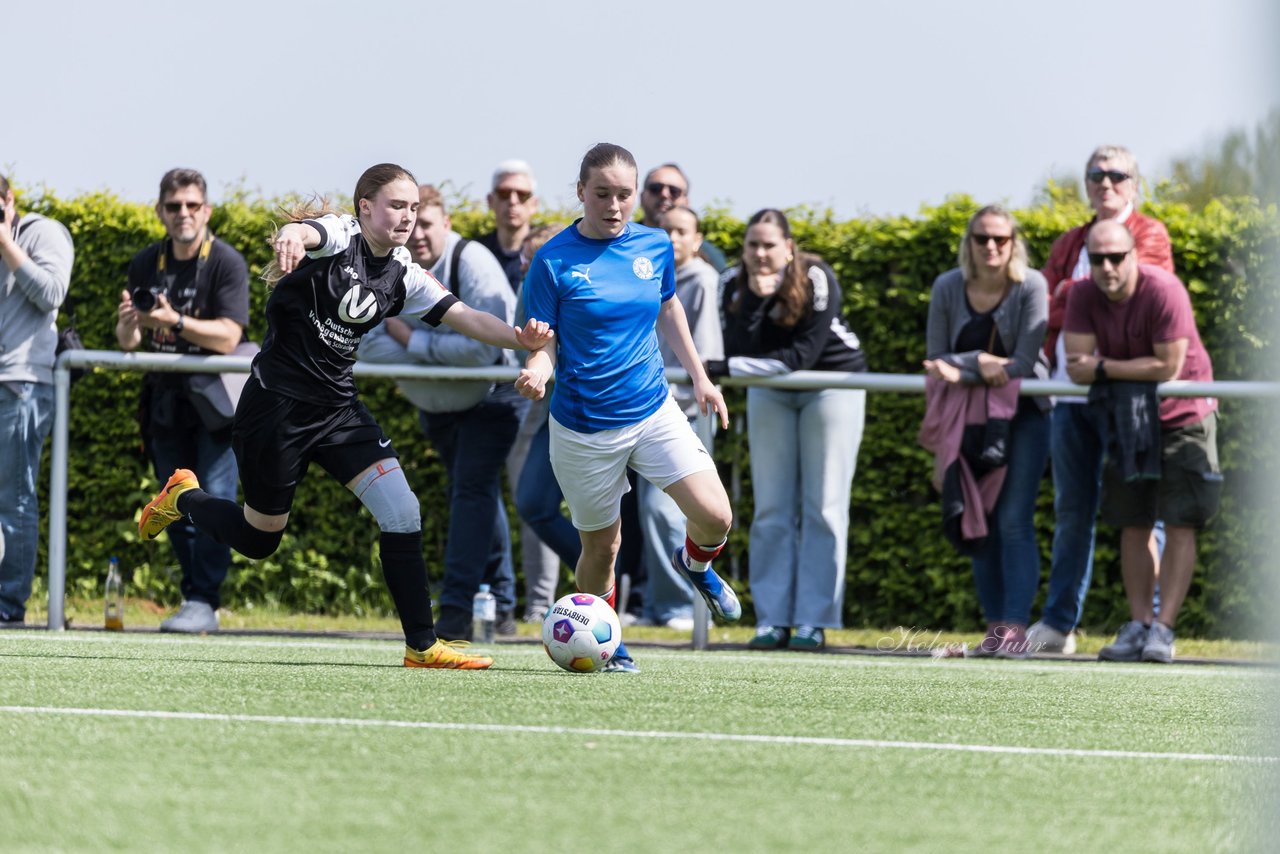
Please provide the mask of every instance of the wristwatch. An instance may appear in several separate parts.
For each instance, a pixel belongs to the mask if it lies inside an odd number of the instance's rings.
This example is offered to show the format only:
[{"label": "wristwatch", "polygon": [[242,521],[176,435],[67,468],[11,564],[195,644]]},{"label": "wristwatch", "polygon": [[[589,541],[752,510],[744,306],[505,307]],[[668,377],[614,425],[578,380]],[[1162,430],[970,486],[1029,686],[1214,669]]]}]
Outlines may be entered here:
[{"label": "wristwatch", "polygon": [[171,326],[171,331],[176,335],[181,334],[185,326],[185,317],[179,313],[177,322]]},{"label": "wristwatch", "polygon": [[1094,381],[1106,381],[1108,378],[1105,367],[1105,359],[1099,359],[1096,364]]}]

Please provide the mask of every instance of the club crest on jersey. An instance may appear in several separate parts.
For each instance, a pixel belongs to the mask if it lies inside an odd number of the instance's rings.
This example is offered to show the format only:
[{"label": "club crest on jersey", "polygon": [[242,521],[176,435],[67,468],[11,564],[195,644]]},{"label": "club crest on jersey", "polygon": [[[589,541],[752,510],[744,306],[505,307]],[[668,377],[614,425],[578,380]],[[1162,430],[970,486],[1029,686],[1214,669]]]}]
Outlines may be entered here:
[{"label": "club crest on jersey", "polygon": [[377,299],[375,293],[369,292],[361,299],[361,286],[355,283],[351,288],[342,298],[339,305],[339,315],[346,323],[359,324],[372,320],[377,310]]},{"label": "club crest on jersey", "polygon": [[646,257],[638,257],[633,262],[633,272],[640,280],[648,280],[652,278],[654,273],[654,268],[652,262]]}]

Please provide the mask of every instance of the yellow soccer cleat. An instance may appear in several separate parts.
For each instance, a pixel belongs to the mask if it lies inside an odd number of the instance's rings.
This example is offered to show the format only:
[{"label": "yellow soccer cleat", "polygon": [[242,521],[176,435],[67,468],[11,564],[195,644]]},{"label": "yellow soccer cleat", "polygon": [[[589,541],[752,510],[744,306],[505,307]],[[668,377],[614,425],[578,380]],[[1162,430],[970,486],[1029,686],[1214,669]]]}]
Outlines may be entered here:
[{"label": "yellow soccer cleat", "polygon": [[183,493],[191,489],[199,488],[199,483],[195,474],[187,469],[177,469],[157,496],[143,508],[138,527],[141,540],[148,541],[154,540],[168,525],[177,520],[183,515],[177,508],[177,498]]},{"label": "yellow soccer cleat", "polygon": [[431,647],[421,652],[406,646],[404,661],[404,666],[414,668],[456,669],[471,670],[488,669],[493,663],[492,657],[469,653],[464,650],[468,643],[464,641],[444,641],[438,639]]}]

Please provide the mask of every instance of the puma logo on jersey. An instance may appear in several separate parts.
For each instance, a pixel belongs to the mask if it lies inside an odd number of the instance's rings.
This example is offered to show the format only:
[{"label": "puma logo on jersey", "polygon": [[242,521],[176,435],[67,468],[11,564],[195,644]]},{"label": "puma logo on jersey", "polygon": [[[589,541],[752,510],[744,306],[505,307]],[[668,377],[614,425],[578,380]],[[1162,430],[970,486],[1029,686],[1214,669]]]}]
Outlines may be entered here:
[{"label": "puma logo on jersey", "polygon": [[355,284],[342,298],[339,305],[339,315],[346,323],[357,324],[372,320],[377,310],[377,303],[376,294],[368,292],[362,300],[361,295],[361,288],[360,284]]},{"label": "puma logo on jersey", "polygon": [[589,285],[591,282],[589,274],[589,266],[585,271],[575,270],[570,271],[569,275],[571,279],[582,279]]}]

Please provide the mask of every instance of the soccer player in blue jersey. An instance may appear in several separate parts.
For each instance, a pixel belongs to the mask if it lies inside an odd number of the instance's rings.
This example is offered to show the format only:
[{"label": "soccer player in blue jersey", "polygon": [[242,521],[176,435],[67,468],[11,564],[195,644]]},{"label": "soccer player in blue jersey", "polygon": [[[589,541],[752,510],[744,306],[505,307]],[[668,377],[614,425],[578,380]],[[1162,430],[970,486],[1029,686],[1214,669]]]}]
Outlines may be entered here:
[{"label": "soccer player in blue jersey", "polygon": [[538,350],[552,338],[546,324],[531,318],[523,328],[514,328],[489,313],[468,308],[411,258],[405,246],[415,225],[420,199],[415,176],[395,164],[380,164],[364,171],[355,188],[356,216],[338,216],[326,210],[303,210],[274,237],[275,265],[266,278],[275,285],[267,305],[269,329],[237,408],[232,443],[239,467],[245,506],[204,493],[192,471],[178,468],[157,497],[144,508],[139,521],[140,538],[153,541],[168,524],[187,514],[199,529],[254,560],[270,556],[280,544],[298,486],[313,460],[353,492],[379,523],[381,564],[406,637],[405,667],[486,669],[493,661],[436,638],[423,554],[419,501],[408,485],[391,442],[358,397],[352,375],[359,339],[390,315],[420,315],[431,327],[443,323],[464,334],[501,348]]},{"label": "soccer player in blue jersey", "polygon": [[[531,353],[516,385],[527,398],[540,399],[553,372],[557,375],[550,406],[550,456],[583,546],[576,570],[577,588],[615,602],[614,563],[620,543],[620,498],[628,490],[627,466],[670,495],[687,518],[686,541],[673,555],[673,562],[703,596],[714,615],[729,622],[741,618],[741,607],[734,592],[708,565],[723,548],[732,519],[731,505],[711,458],[669,392],[656,332],[658,326],[691,379],[700,410],[718,412],[724,428],[728,426],[727,408],[719,391],[707,376],[692,341],[685,315],[675,293],[675,266],[671,241],[664,231],[631,222],[637,199],[637,168],[633,156],[621,146],[601,142],[582,159],[577,189],[584,216],[547,242],[537,253],[522,285],[528,315],[548,322],[559,343]],[[605,669],[617,672],[639,672],[623,644]]]}]

